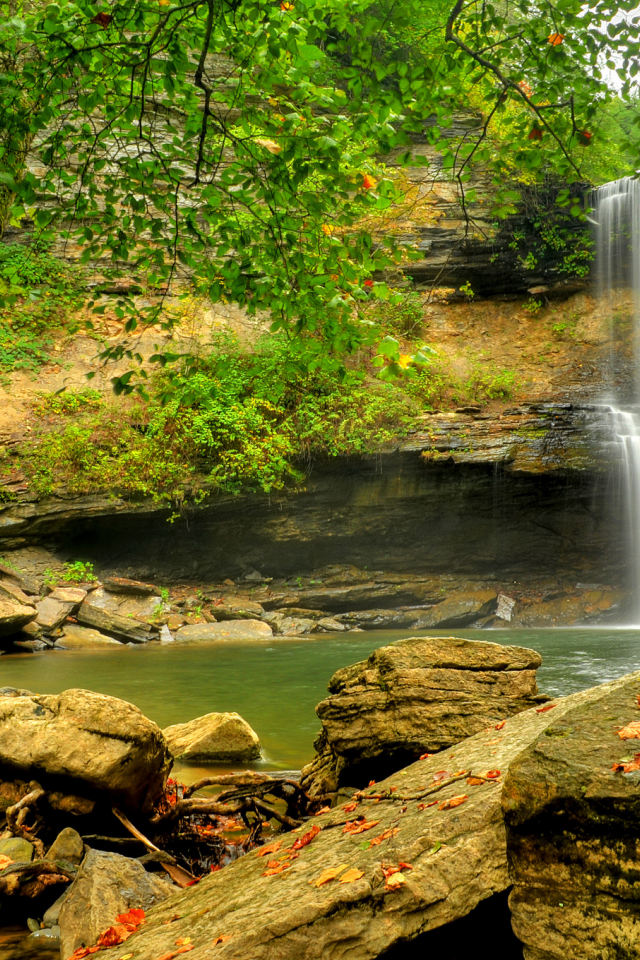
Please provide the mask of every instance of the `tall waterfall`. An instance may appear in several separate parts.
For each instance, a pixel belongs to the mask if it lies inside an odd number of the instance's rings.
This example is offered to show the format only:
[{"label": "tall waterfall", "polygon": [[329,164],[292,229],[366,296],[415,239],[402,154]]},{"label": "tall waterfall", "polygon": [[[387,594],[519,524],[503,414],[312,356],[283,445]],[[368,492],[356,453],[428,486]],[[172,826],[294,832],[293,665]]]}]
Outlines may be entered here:
[{"label": "tall waterfall", "polygon": [[612,327],[616,317],[616,300],[620,290],[631,288],[634,294],[634,314],[632,327],[633,347],[633,360],[630,386],[622,389],[618,387],[607,405],[610,419],[612,440],[622,465],[623,498],[626,516],[626,532],[634,583],[631,617],[634,624],[640,624],[640,180],[624,178],[604,185],[595,192],[594,201],[596,228],[596,268],[601,299],[607,306]]}]

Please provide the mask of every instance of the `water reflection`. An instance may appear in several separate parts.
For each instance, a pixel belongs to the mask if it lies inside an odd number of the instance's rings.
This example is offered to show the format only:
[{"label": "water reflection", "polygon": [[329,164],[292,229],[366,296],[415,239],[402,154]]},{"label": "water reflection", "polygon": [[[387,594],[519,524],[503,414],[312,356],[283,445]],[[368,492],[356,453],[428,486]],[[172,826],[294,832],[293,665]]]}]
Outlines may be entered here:
[{"label": "water reflection", "polygon": [[[274,769],[298,769],[313,756],[312,743],[320,725],[313,708],[326,694],[326,683],[337,668],[367,657],[377,647],[414,634],[403,631],[376,631],[350,635],[324,635],[320,638],[274,640],[267,643],[214,643],[155,645],[111,649],[12,655],[0,657],[0,686],[11,685],[49,694],[73,687],[87,688],[129,700],[162,727],[214,711],[237,711],[255,728],[263,743],[264,761],[253,766]],[[455,636],[534,648],[543,655],[543,665],[537,674],[540,691],[555,696],[571,693],[640,669],[640,629],[587,629],[456,631]],[[423,635],[448,636],[450,632],[424,631]],[[189,779],[199,776],[202,768],[191,768]]]}]

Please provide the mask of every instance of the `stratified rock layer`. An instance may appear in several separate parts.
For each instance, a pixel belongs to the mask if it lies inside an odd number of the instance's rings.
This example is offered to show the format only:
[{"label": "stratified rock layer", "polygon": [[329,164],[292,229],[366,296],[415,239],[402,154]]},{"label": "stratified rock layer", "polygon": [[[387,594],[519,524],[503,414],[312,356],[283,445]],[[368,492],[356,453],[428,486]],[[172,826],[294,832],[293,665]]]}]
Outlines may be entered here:
[{"label": "stratified rock layer", "polygon": [[260,758],[260,742],[258,736],[246,721],[237,713],[210,713],[187,722],[173,725],[162,730],[174,758],[186,761],[241,762]]},{"label": "stratified rock layer", "polygon": [[506,821],[510,876],[514,886],[510,899],[514,931],[523,943],[525,960],[626,960],[640,956],[640,769],[613,770],[621,760],[631,764],[640,747],[637,739],[623,740],[615,732],[634,722],[640,735],[640,674],[634,674],[595,702],[577,706],[559,717],[554,710],[551,723],[511,766],[503,790],[503,808]]},{"label": "stratified rock layer", "polygon": [[[330,696],[318,705],[317,712],[322,722],[322,733],[316,745],[320,757],[303,770],[303,784],[317,794],[331,792],[339,784],[360,785],[400,767],[422,755],[449,747],[482,730],[539,702],[535,673],[541,662],[540,654],[528,649],[454,638],[435,638],[423,637],[404,640],[376,650],[367,660],[336,671],[328,686]],[[334,783],[329,772],[332,765],[334,770]]]},{"label": "stratified rock layer", "polygon": [[[367,960],[380,957],[393,946],[469,913],[481,900],[508,887],[506,836],[501,806],[502,779],[511,762],[559,716],[577,705],[599,700],[620,681],[560,699],[553,710],[542,712],[536,707],[507,720],[501,729],[484,732],[430,759],[417,762],[367,790],[355,809],[336,808],[282,838],[281,846],[272,853],[279,862],[312,826],[321,830],[281,874],[268,875],[267,860],[257,849],[151,911],[146,924],[127,941],[126,950],[137,960],[154,960],[176,949],[177,939],[191,937],[190,960],[310,960]],[[403,871],[405,882],[395,891],[386,886],[383,869],[402,862],[413,866]],[[469,774],[484,775],[501,770],[501,776],[474,785],[467,783]],[[320,876],[329,868],[342,868],[338,878],[317,887]],[[120,946],[104,953],[104,960],[118,960],[124,954]],[[347,869],[356,871],[351,882],[339,882]],[[467,796],[461,804],[452,806],[445,802]],[[345,831],[345,825],[353,822],[359,833]],[[442,770],[450,775],[439,780]]]},{"label": "stratified rock layer", "polygon": [[163,791],[171,757],[160,729],[143,715],[137,707],[119,699],[80,689],[70,689],[58,695],[0,696],[0,771],[8,780],[19,776],[37,779],[45,786],[55,786],[59,781],[74,793],[94,795],[106,794],[111,801],[131,809],[147,810]]}]

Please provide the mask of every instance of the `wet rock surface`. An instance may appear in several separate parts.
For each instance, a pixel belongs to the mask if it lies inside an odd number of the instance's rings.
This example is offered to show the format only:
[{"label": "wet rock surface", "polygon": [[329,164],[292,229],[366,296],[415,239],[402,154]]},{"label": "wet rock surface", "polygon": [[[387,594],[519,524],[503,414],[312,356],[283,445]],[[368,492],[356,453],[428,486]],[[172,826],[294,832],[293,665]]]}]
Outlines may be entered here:
[{"label": "wet rock surface", "polygon": [[3,599],[0,596],[0,637],[10,636],[19,632],[21,628],[36,618],[36,611],[34,607],[22,604],[15,600]]},{"label": "wet rock surface", "polygon": [[68,690],[59,695],[0,696],[0,770],[9,780],[19,776],[37,777],[42,784],[63,784],[71,791],[87,796],[104,793],[115,803],[132,808],[148,809],[163,790],[169,766],[169,753],[160,729],[132,705],[116,698],[84,690]]},{"label": "wet rock surface", "polygon": [[173,725],[164,729],[163,734],[174,757],[183,761],[239,762],[250,761],[259,758],[261,749],[258,736],[246,721],[236,713],[210,713],[187,722]]},{"label": "wet rock surface", "polygon": [[77,948],[94,945],[100,935],[115,922],[117,915],[124,913],[131,907],[147,910],[167,897],[173,890],[166,881],[146,872],[139,862],[114,853],[91,850],[82,862],[77,878],[69,889],[60,908],[58,920],[60,928],[61,950],[61,960],[66,960]]},{"label": "wet rock surface", "polygon": [[[600,700],[627,679],[559,699],[552,711],[533,708],[508,719],[500,729],[491,728],[427,760],[419,761],[362,792],[361,796],[320,816],[284,838],[272,856],[289,865],[274,875],[257,849],[151,911],[147,924],[127,940],[127,950],[139,960],[154,960],[175,948],[177,938],[191,937],[193,960],[209,960],[214,942],[217,956],[239,960],[340,960],[347,944],[350,960],[374,960],[394,946],[469,913],[480,901],[509,887],[506,838],[501,805],[502,780],[515,758],[553,722],[573,707]],[[314,838],[295,852],[291,847],[313,826],[319,828]],[[109,950],[104,960],[118,960],[122,947]],[[405,879],[389,883],[393,866]]]},{"label": "wet rock surface", "polygon": [[109,610],[104,608],[100,600],[94,601],[91,596],[81,604],[77,614],[78,622],[86,626],[94,628],[103,633],[125,642],[143,643],[159,638],[159,627]]},{"label": "wet rock surface", "polygon": [[546,699],[537,695],[536,672],[542,661],[540,655],[528,649],[453,638],[426,638],[403,640],[377,650],[366,660],[337,671],[328,684],[329,697],[318,704],[316,711],[322,723],[322,731],[316,743],[318,757],[302,770],[302,783],[313,794],[333,792],[341,785],[360,786],[403,766],[422,755],[449,747]]},{"label": "wet rock surface", "polygon": [[176,640],[181,641],[232,640],[261,640],[270,639],[273,633],[269,624],[254,620],[234,620],[220,623],[206,623],[189,625],[179,628],[176,634]]},{"label": "wet rock surface", "polygon": [[638,737],[640,676],[635,674],[618,682],[596,700],[551,717],[552,722],[513,763],[505,781],[502,804],[506,823],[510,878],[514,885],[510,900],[514,931],[524,945],[525,960],[618,960],[637,956],[640,939],[640,869],[636,855],[640,838],[640,764],[636,759],[638,739],[621,739],[617,732],[632,725],[628,736]]}]

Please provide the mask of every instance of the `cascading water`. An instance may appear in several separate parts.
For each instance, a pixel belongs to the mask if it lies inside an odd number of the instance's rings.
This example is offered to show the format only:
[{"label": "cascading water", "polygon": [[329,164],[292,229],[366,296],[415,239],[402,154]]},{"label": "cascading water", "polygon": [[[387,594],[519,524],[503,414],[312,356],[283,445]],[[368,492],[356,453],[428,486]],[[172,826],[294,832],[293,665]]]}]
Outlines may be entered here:
[{"label": "cascading water", "polygon": [[626,516],[626,529],[634,587],[630,618],[634,624],[640,624],[640,179],[624,178],[601,186],[594,194],[594,216],[596,223],[596,263],[600,297],[607,307],[612,327],[618,317],[618,301],[621,290],[632,289],[634,297],[634,312],[632,328],[633,348],[633,360],[631,372],[622,385],[616,387],[614,395],[607,405],[613,443],[622,466],[623,498]]}]

